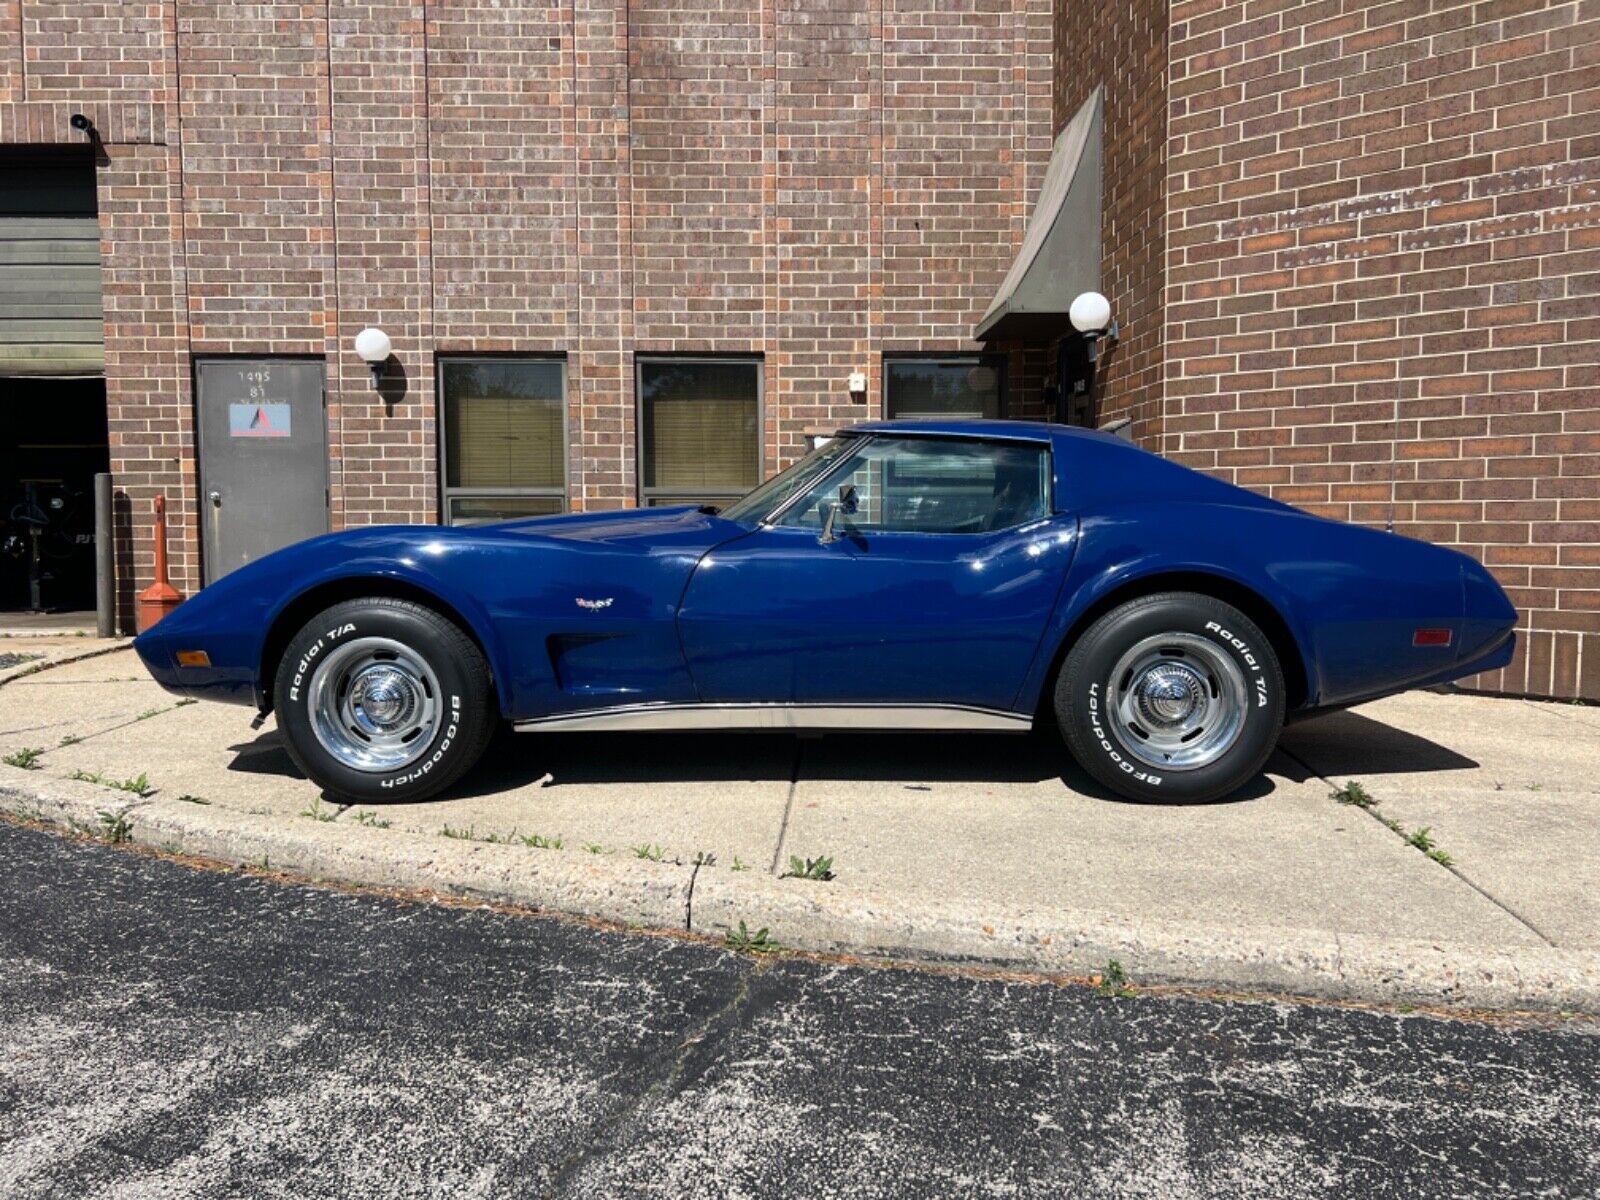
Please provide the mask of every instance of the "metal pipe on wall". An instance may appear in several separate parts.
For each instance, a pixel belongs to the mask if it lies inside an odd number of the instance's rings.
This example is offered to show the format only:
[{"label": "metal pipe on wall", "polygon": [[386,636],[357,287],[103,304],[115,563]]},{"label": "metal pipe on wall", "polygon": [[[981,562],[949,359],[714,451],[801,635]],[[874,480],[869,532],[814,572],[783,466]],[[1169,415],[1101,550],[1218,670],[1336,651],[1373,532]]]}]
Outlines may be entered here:
[{"label": "metal pipe on wall", "polygon": [[115,595],[112,476],[108,473],[97,473],[94,478],[94,532],[95,542],[97,635],[102,638],[115,636]]}]

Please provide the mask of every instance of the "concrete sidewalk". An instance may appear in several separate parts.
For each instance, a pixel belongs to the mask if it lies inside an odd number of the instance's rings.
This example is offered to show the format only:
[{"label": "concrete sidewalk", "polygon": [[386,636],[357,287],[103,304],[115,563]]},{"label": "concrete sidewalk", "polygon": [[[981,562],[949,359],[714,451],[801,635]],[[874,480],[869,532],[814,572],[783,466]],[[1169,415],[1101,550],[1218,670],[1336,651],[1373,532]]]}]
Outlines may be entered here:
[{"label": "concrete sidewalk", "polygon": [[[126,807],[135,840],[362,882],[446,889],[643,924],[685,926],[714,935],[742,920],[791,947],[998,963],[1035,971],[1085,971],[1117,956],[1136,977],[1383,999],[1600,1010],[1600,709],[1416,692],[1291,727],[1258,786],[1226,803],[1187,807],[1132,805],[1101,792],[1048,737],[832,735],[811,741],[776,735],[506,734],[462,785],[442,800],[340,811],[295,773],[271,723],[253,732],[248,709],[178,703],[148,680],[131,651],[117,651],[10,680],[0,691],[0,753],[40,750],[31,767],[0,767],[7,807],[90,824]],[[827,884],[779,879],[792,857],[831,857],[836,878]],[[1368,810],[1329,797],[1355,779],[1377,803]],[[561,850],[524,845],[533,837],[561,842]]]}]

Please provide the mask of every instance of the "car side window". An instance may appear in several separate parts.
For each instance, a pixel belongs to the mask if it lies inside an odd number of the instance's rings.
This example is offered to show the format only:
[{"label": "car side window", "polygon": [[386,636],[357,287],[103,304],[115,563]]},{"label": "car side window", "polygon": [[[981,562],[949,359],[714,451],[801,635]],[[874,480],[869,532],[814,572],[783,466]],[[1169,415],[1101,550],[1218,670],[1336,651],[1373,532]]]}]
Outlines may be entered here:
[{"label": "car side window", "polygon": [[855,487],[856,512],[837,514],[835,532],[981,533],[1009,528],[1047,515],[1049,508],[1049,456],[1047,446],[1024,443],[959,439],[874,436],[857,454],[811,487],[802,498],[784,512],[777,524],[821,530],[830,505],[838,501],[841,487]]}]

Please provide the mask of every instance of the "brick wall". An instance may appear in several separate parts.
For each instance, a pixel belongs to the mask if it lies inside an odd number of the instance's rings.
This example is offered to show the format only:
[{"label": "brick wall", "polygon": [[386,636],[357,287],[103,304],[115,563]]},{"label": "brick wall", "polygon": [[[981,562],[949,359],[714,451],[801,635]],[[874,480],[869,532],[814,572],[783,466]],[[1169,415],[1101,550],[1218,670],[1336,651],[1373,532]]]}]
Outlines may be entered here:
[{"label": "brick wall", "polygon": [[1117,0],[1105,5],[1062,1],[1055,6],[1053,95],[1055,127],[1064,125],[1099,85],[1104,87],[1104,109],[1101,291],[1108,297],[1120,327],[1120,341],[1101,358],[1096,387],[1096,423],[1131,416],[1134,436],[1148,445],[1159,439],[1162,426],[1164,227],[1166,215],[1166,136],[1167,0]]},{"label": "brick wall", "polygon": [[1522,649],[1511,668],[1477,680],[1483,688],[1600,699],[1600,4],[1516,0],[1444,5],[1421,0],[1252,4],[1183,0],[1172,5],[1168,167],[1166,389],[1161,449],[1171,457],[1332,517],[1381,525],[1392,507],[1397,531],[1464,549],[1491,565],[1523,615]]},{"label": "brick wall", "polygon": [[[579,510],[635,503],[634,352],[760,352],[766,365],[766,469],[793,459],[805,428],[880,414],[879,357],[885,349],[976,350],[968,336],[1009,264],[1050,152],[1050,0],[577,0],[569,6],[463,0],[430,3],[6,2],[0,2],[0,141],[75,141],[66,117],[80,109],[93,117],[108,147],[99,178],[104,247],[112,466],[132,512],[120,551],[126,596],[149,581],[149,502],[164,491],[174,518],[174,581],[187,592],[199,585],[191,354],[306,354],[326,361],[334,525],[438,518],[434,358],[444,352],[564,353],[569,367],[570,501]],[[380,394],[350,344],[367,323],[390,332],[397,359]],[[1013,347],[1012,396],[1036,404],[1043,357]],[[868,403],[855,403],[843,383],[853,369],[870,372]]]}]

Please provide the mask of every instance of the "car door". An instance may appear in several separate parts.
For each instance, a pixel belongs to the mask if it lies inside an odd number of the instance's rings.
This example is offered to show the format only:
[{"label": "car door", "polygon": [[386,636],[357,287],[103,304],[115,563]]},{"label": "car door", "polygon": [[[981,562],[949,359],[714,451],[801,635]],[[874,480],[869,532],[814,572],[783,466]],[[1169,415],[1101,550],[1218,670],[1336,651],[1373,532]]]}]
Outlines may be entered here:
[{"label": "car door", "polygon": [[[1046,442],[873,435],[799,496],[742,537],[716,547],[701,560],[686,590],[678,621],[687,661],[702,700],[713,702],[876,703],[946,703],[1009,710],[1051,615],[1075,544],[1076,521],[1053,511],[1050,451]],[[827,510],[846,486],[854,489],[855,512],[836,514],[831,539],[827,535]]]}]

